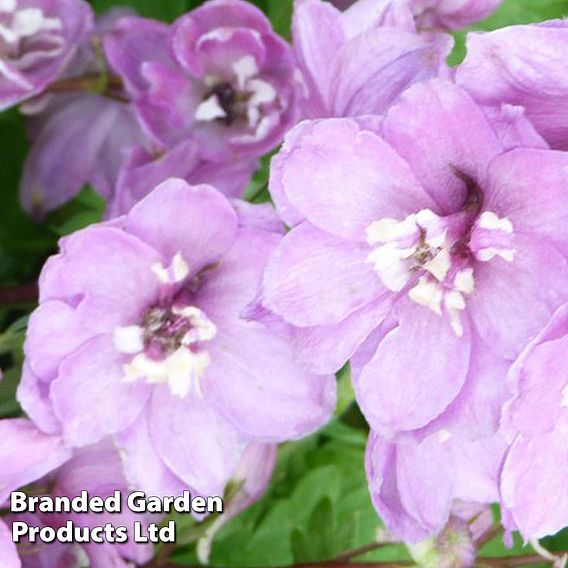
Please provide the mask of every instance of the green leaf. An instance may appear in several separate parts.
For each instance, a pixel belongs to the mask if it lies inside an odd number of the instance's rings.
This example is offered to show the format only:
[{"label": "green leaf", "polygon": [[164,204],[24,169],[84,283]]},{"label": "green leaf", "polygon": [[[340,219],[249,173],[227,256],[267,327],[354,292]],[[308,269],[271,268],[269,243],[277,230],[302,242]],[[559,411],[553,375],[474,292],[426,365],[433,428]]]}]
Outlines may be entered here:
[{"label": "green leaf", "polygon": [[290,39],[291,35],[291,27],[293,8],[293,0],[267,0],[268,5],[267,12],[274,29],[278,34],[287,39]]},{"label": "green leaf", "polygon": [[65,205],[48,215],[47,223],[51,230],[59,236],[63,236],[101,221],[106,207],[105,200],[90,187],[86,187],[78,195]]},{"label": "green leaf", "polygon": [[319,502],[310,516],[306,532],[295,529],[292,534],[292,545],[294,556],[294,561],[298,563],[313,562],[332,559],[337,555],[337,548],[338,542],[336,538],[336,529],[332,503],[331,499],[324,497]]},{"label": "green leaf", "polygon": [[118,2],[115,0],[90,0],[93,7],[97,13],[102,13],[113,7],[119,6],[132,8],[140,15],[146,17],[170,22],[186,12],[190,9],[202,3],[201,1],[181,0],[164,0],[160,1],[154,0],[121,0]]}]

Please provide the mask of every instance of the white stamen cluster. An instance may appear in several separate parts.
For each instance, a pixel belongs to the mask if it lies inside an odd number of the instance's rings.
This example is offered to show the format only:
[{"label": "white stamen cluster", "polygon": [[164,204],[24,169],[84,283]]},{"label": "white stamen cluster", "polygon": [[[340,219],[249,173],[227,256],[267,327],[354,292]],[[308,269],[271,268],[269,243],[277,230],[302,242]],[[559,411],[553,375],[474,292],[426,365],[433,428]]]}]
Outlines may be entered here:
[{"label": "white stamen cluster", "polygon": [[366,260],[372,263],[376,271],[387,288],[397,292],[402,291],[416,273],[420,273],[418,281],[408,293],[410,300],[426,307],[442,317],[444,309],[449,316],[453,331],[459,336],[464,335],[459,313],[465,309],[465,295],[472,294],[474,287],[473,269],[467,268],[456,271],[452,280],[447,280],[452,267],[451,244],[442,218],[427,208],[409,216],[402,221],[388,218],[374,222],[367,229],[367,242],[375,247]]},{"label": "white stamen cluster", "polygon": [[[150,310],[141,325],[122,326],[115,328],[113,338],[116,349],[121,353],[135,356],[123,368],[125,382],[141,380],[151,383],[167,383],[173,395],[183,398],[192,392],[201,395],[199,381],[211,362],[209,354],[201,347],[201,343],[211,340],[217,335],[217,328],[201,309],[191,305],[181,306],[174,305],[168,309],[157,307]],[[151,267],[161,284],[181,283],[189,275],[189,267],[179,252],[168,267],[158,265]],[[177,326],[170,332],[167,326]]]},{"label": "white stamen cluster", "polygon": [[[242,58],[233,64],[234,81],[231,87],[234,91],[238,108],[244,113],[249,129],[253,131],[252,138],[261,139],[269,128],[269,118],[263,115],[263,106],[273,103],[277,98],[277,93],[274,87],[268,82],[258,77],[259,70],[254,57],[249,55]],[[212,93],[197,107],[195,114],[196,120],[206,122],[221,119],[231,118],[213,87],[222,82],[218,77],[208,76],[206,82]]]}]

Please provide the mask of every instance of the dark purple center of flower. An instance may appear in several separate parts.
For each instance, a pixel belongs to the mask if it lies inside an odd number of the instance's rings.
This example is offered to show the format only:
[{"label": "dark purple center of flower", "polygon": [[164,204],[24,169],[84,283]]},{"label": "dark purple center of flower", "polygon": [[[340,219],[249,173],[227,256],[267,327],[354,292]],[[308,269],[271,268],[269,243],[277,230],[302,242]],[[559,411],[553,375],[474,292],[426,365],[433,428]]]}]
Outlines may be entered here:
[{"label": "dark purple center of flower", "polygon": [[224,117],[220,119],[226,126],[231,126],[237,117],[238,112],[237,111],[238,100],[237,93],[231,84],[224,82],[226,83],[221,83],[214,87],[208,96],[215,95],[221,108],[222,108],[225,113]]},{"label": "dark purple center of flower", "polygon": [[189,319],[180,314],[174,313],[171,308],[154,307],[147,312],[142,322],[144,347],[147,354],[152,358],[157,359],[161,359],[166,357],[175,351],[180,347],[185,336],[191,329],[192,325]]}]

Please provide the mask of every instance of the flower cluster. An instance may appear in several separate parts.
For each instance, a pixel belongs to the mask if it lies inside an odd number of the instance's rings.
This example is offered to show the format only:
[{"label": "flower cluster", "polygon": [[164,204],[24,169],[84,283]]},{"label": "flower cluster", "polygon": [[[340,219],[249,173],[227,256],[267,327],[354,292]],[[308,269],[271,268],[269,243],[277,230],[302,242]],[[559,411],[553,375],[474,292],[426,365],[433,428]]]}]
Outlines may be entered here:
[{"label": "flower cluster", "polygon": [[[120,8],[96,17],[82,0],[0,0],[0,109],[17,104],[27,116],[32,144],[21,179],[21,206],[38,219],[68,201],[89,183],[107,202],[104,220],[65,236],[40,273],[38,306],[30,316],[17,398],[28,418],[0,420],[0,505],[17,488],[28,486],[41,494],[76,495],[82,488],[104,497],[116,489],[138,488],[152,495],[223,495],[232,484],[238,487],[225,516],[214,521],[198,544],[198,556],[206,563],[214,535],[226,521],[262,496],[274,468],[277,444],[312,434],[332,417],[336,404],[336,373],[349,362],[355,399],[370,428],[365,465],[372,502],[391,534],[405,542],[420,566],[470,567],[475,563],[476,546],[493,524],[487,505],[500,503],[504,530],[530,540],[554,534],[568,525],[568,63],[568,25],[561,20],[468,34],[466,59],[455,69],[447,65],[454,31],[490,15],[498,0],[359,0],[353,3],[295,0],[291,45],[275,33],[263,12],[245,0],[210,0],[168,25]],[[0,521],[0,558],[4,567],[76,567],[86,555],[92,567],[148,563],[153,553],[147,545],[63,545],[17,550],[8,536],[11,514]],[[262,157],[274,150],[268,186],[272,203],[253,204],[241,199]],[[37,516],[36,526],[58,526],[68,518]]]}]

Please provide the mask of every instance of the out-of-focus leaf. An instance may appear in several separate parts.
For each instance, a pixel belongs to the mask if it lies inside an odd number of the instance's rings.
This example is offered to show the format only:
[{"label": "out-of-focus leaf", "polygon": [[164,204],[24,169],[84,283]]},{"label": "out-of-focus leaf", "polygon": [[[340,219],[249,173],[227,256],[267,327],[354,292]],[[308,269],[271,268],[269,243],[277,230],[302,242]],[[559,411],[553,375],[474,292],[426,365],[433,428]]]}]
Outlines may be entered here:
[{"label": "out-of-focus leaf", "polygon": [[90,0],[96,12],[100,13],[104,12],[113,7],[119,6],[132,8],[142,16],[165,21],[172,21],[192,8],[202,3],[201,1],[187,0],[164,0],[160,1],[154,0],[121,0],[118,2],[115,0]]},{"label": "out-of-focus leaf", "polygon": [[74,199],[48,215],[47,223],[51,230],[59,236],[63,236],[101,221],[106,205],[104,199],[99,195],[90,187],[87,187],[77,195]]},{"label": "out-of-focus leaf", "polygon": [[280,35],[287,39],[290,39],[291,33],[291,25],[293,9],[293,0],[267,0],[267,13],[275,31]]}]

